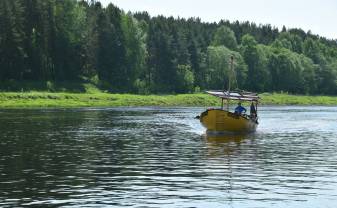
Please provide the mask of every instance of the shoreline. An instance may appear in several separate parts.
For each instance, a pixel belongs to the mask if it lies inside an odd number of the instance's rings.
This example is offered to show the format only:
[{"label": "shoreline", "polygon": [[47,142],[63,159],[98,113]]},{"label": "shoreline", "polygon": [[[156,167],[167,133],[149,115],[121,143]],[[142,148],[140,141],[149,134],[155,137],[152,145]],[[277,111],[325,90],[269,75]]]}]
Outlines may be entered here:
[{"label": "shoreline", "polygon": [[[98,93],[74,93],[34,92],[0,92],[0,109],[15,108],[70,108],[93,107],[140,107],[145,106],[192,107],[199,107],[218,106],[221,104],[219,99],[210,95],[201,93],[195,94],[162,95],[147,95],[125,94],[112,94],[100,92]],[[319,96],[293,95],[281,93],[263,93],[258,95],[262,98],[260,104],[261,106],[273,105],[280,106],[284,105],[307,106],[311,105],[320,106],[337,106],[337,96]],[[232,101],[233,105],[236,101]]]}]

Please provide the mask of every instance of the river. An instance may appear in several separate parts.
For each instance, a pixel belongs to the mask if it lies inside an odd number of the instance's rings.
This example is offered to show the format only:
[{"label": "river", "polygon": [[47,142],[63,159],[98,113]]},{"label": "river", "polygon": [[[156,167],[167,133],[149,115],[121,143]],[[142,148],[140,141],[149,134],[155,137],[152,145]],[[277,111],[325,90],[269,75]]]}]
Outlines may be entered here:
[{"label": "river", "polygon": [[269,106],[260,108],[260,123],[256,133],[243,136],[208,137],[203,134],[204,130],[198,120],[193,119],[205,108],[163,108],[155,107],[133,108],[41,109],[33,110],[0,110],[0,207],[180,207],[298,207],[335,207],[337,199],[337,107],[303,106],[287,106],[277,107]]}]

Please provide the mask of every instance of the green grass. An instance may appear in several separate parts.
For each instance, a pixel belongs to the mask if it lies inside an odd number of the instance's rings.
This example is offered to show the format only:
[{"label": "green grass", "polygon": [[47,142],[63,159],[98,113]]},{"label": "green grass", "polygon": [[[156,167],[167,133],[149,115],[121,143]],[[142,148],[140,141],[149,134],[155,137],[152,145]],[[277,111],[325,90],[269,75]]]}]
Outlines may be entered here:
[{"label": "green grass", "polygon": [[77,93],[79,94],[71,93],[47,93],[41,92],[19,93],[12,93],[6,92],[4,93],[0,93],[0,107],[5,108],[14,108],[37,107],[96,107],[119,106],[194,106],[217,105],[219,100],[204,94],[169,95],[142,95],[120,94],[96,93]]},{"label": "green grass", "polygon": [[337,96],[315,96],[297,95],[293,95],[282,93],[264,93],[259,95],[262,98],[261,103],[265,105],[337,105]]},{"label": "green grass", "polygon": [[[129,106],[216,106],[221,104],[218,98],[205,94],[192,94],[170,95],[143,95],[121,94],[110,94],[93,90],[89,93],[67,93],[37,92],[24,92],[20,93],[16,92],[0,92],[0,108],[23,108],[58,107],[66,108],[75,107],[106,107]],[[299,95],[277,94],[264,93],[260,95],[262,99],[261,101],[262,105],[337,105],[337,97],[321,96],[305,96]]]}]

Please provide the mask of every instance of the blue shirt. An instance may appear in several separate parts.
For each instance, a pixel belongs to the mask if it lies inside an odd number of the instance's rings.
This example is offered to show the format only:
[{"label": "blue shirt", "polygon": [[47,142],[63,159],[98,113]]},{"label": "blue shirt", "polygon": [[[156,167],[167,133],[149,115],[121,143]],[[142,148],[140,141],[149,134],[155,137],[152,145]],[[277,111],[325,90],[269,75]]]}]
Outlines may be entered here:
[{"label": "blue shirt", "polygon": [[241,106],[237,106],[235,109],[235,113],[242,114],[243,111],[246,112],[246,109],[245,108]]}]

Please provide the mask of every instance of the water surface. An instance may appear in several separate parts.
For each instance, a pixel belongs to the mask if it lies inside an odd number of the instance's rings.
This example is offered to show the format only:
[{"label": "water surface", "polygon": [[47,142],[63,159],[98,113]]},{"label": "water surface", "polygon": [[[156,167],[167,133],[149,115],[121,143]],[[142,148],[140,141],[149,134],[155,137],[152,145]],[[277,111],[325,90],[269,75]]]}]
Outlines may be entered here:
[{"label": "water surface", "polygon": [[0,207],[193,207],[334,207],[337,200],[337,107],[286,107],[260,107],[260,123],[257,133],[243,136],[209,137],[203,135],[204,130],[197,120],[193,119],[204,108],[119,108],[55,110],[51,109],[29,110],[0,110]]}]

